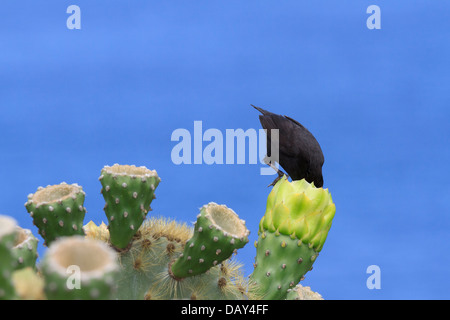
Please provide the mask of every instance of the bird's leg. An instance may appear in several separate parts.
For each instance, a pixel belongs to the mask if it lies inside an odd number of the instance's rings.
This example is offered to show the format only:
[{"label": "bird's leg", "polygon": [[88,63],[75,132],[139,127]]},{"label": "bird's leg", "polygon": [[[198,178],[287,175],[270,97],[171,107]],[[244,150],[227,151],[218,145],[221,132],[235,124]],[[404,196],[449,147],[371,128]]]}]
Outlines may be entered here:
[{"label": "bird's leg", "polygon": [[[276,186],[275,185],[282,177],[282,176],[286,175],[281,171],[280,170],[277,172],[278,176],[272,183],[268,185],[268,187],[272,186]],[[287,178],[287,175],[286,176]]]},{"label": "bird's leg", "polygon": [[278,176],[272,183],[268,185],[268,187],[273,186],[285,175],[288,179],[289,176],[283,172],[273,164],[272,163],[267,156],[266,158],[265,156],[264,161],[264,162],[272,168],[277,172]]}]

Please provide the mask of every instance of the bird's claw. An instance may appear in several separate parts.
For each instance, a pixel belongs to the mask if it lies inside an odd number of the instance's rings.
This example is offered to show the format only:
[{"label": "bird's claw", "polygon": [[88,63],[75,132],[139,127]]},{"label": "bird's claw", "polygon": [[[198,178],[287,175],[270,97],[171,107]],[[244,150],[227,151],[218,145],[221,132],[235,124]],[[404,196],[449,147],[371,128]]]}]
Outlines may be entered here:
[{"label": "bird's claw", "polygon": [[276,172],[278,173],[278,177],[270,184],[269,183],[268,187],[275,186],[276,183],[284,176],[286,176],[286,179],[290,177],[289,176],[281,171],[279,170]]},{"label": "bird's claw", "polygon": [[275,185],[280,179],[280,177],[277,177],[272,183],[267,186],[268,187],[275,186]]}]

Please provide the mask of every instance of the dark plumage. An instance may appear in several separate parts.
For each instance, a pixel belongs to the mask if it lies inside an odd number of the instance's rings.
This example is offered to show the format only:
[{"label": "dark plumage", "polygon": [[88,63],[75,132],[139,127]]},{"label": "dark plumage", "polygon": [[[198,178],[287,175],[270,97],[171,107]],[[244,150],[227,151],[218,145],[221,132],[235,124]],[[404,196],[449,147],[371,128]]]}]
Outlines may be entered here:
[{"label": "dark plumage", "polygon": [[[323,187],[322,167],[324,162],[324,157],[320,146],[315,138],[305,127],[295,120],[289,117],[275,114],[258,107],[251,105],[263,114],[259,116],[262,127],[267,130],[267,157],[271,157],[271,138],[270,129],[279,129],[279,163],[281,166],[293,180],[299,180],[304,179],[318,187]],[[280,176],[274,181],[273,186],[279,179],[284,174],[275,168]],[[267,163],[273,167],[273,163]]]}]

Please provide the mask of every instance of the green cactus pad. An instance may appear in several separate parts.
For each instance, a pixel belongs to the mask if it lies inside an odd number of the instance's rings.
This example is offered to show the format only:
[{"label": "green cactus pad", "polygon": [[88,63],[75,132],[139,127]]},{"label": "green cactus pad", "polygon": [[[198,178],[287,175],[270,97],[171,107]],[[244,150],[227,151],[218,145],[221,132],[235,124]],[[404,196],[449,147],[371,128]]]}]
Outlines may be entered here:
[{"label": "green cactus pad", "polygon": [[119,249],[123,249],[127,247],[146,217],[147,213],[151,210],[150,205],[152,201],[155,197],[154,192],[161,180],[158,176],[155,170],[149,170],[144,167],[140,167],[116,164],[112,167],[106,166],[102,169],[100,179],[102,186],[102,193],[106,203],[104,209],[109,222],[110,240],[112,245]]},{"label": "green cactus pad", "polygon": [[310,247],[302,242],[285,235],[267,232],[260,235],[257,245],[257,253],[255,267],[252,278],[256,280],[260,286],[265,299],[274,300],[285,299],[287,290],[294,287],[300,281],[302,276],[311,269],[314,261],[318,254]]},{"label": "green cactus pad", "polygon": [[15,291],[11,281],[11,277],[12,273],[16,267],[16,261],[13,254],[11,250],[14,244],[16,237],[16,222],[13,218],[5,216],[0,216],[0,300],[4,300],[11,299],[15,297]]},{"label": "green cactus pad", "polygon": [[115,252],[103,242],[79,236],[73,236],[60,239],[52,243],[45,255],[42,265],[42,271],[45,281],[45,293],[48,299],[53,300],[98,300],[111,299],[115,293],[115,279],[119,269]]},{"label": "green cactus pad", "polygon": [[288,289],[294,287],[304,276],[306,272],[310,270],[316,258],[323,247],[335,213],[335,206],[327,189],[318,188],[304,180],[289,182],[284,176],[274,187],[268,196],[266,212],[259,225],[259,236],[257,244],[257,253],[255,261],[255,269],[251,276],[260,286],[265,295],[265,299],[285,299]]},{"label": "green cactus pad", "polygon": [[58,185],[48,186],[45,188],[39,187],[37,192],[28,196],[28,201],[24,204],[27,210],[33,219],[33,223],[38,227],[39,233],[45,240],[44,245],[49,246],[52,242],[60,237],[76,235],[84,235],[83,227],[83,221],[87,209],[83,206],[85,197],[85,193],[79,185],[75,184],[70,185],[63,182]]},{"label": "green cactus pad", "polygon": [[219,205],[212,202],[202,207],[195,224],[194,234],[192,238],[186,243],[183,254],[171,265],[171,272],[175,278],[183,278],[202,274],[214,266],[229,258],[236,250],[243,247],[248,241],[249,230],[245,226],[245,222],[239,218],[235,212],[224,205]]},{"label": "green cactus pad", "polygon": [[16,227],[17,236],[12,252],[17,262],[16,269],[20,269],[30,267],[34,269],[38,255],[37,250],[38,240],[32,233],[29,229],[23,229],[19,227]]}]

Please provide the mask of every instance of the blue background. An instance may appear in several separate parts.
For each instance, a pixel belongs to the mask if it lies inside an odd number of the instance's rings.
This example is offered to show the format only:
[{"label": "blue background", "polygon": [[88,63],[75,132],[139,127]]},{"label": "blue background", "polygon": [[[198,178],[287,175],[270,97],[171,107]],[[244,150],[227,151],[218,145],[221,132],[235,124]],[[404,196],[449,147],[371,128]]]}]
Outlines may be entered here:
[{"label": "blue background", "polygon": [[[337,212],[324,249],[304,282],[327,299],[450,299],[449,256],[449,198],[450,42],[449,1],[269,1],[265,0],[189,1],[45,1],[8,1],[0,4],[0,213],[14,216],[22,227],[37,231],[24,207],[26,196],[38,187],[64,182],[81,184],[87,194],[85,205],[88,210],[85,221],[106,222],[98,177],[103,166],[116,163],[143,165],[157,170],[162,179],[152,206],[154,215],[162,215],[187,222],[194,221],[199,207],[211,201],[226,204],[246,220],[251,233],[250,243],[238,253],[237,259],[245,264],[245,274],[251,274],[259,220],[264,213],[269,184],[274,177],[259,175],[260,165],[174,165],[169,154],[176,143],[169,140],[174,129],[185,128],[192,132],[194,120],[203,120],[203,129],[259,129],[258,112],[250,107],[250,103],[297,119],[314,133],[325,154],[324,179],[337,206]],[[367,7],[375,3],[381,7],[381,31],[366,28]],[[81,7],[81,30],[66,29],[67,7],[73,3]],[[370,290],[366,287],[367,269],[371,264],[381,267],[381,290]],[[39,249],[42,256],[45,251],[42,238]]]}]

